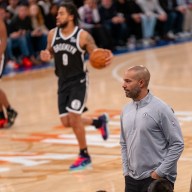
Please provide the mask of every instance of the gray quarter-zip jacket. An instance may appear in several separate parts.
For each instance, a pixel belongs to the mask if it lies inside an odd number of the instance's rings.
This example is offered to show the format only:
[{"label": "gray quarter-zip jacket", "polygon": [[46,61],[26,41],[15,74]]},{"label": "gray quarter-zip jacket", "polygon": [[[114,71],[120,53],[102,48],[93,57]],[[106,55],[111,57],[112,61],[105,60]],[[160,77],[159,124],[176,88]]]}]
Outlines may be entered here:
[{"label": "gray quarter-zip jacket", "polygon": [[124,176],[128,175],[136,180],[140,180],[145,178],[150,177],[151,172],[156,171],[157,174],[162,177],[165,177],[169,180],[174,183],[176,179],[177,171],[177,162],[184,148],[184,144],[180,126],[178,121],[175,116],[172,110],[168,105],[158,98],[153,96],[149,91],[147,96],[141,100],[137,102],[132,101],[132,102],[126,105],[121,115],[121,131],[120,140],[122,159],[123,168],[123,172]]}]

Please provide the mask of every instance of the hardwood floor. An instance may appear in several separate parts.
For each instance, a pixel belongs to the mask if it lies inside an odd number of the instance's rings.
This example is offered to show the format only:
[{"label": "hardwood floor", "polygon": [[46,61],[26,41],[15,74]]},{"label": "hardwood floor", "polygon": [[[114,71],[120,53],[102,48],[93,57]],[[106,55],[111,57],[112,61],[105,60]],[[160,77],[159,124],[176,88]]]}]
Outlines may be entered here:
[{"label": "hardwood floor", "polygon": [[78,148],[76,140],[71,129],[62,127],[58,116],[57,105],[57,80],[54,74],[53,68],[19,74],[11,77],[4,77],[1,83],[1,87],[6,93],[13,107],[17,110],[19,114],[14,126],[9,129],[0,129],[0,191],[5,192],[93,192],[104,190],[108,192],[123,192],[124,188],[124,180],[122,173],[119,139],[120,124],[119,123],[119,117],[122,107],[130,100],[125,97],[122,87],[121,79],[124,71],[127,67],[134,65],[143,65],[147,66],[151,73],[151,78],[150,89],[152,93],[165,101],[173,107],[181,124],[185,142],[185,148],[178,164],[178,175],[175,187],[175,192],[189,192],[192,170],[192,78],[192,43],[183,43],[185,44],[175,45],[125,54],[115,56],[113,63],[108,68],[101,70],[94,69],[88,65],[90,78],[89,95],[87,105],[89,110],[84,116],[96,116],[104,112],[108,112],[110,116],[110,131],[111,135],[108,141],[103,141],[98,131],[91,127],[86,127],[89,150],[92,156],[93,165],[92,169],[80,172],[69,172],[68,167],[72,163],[78,152]]}]

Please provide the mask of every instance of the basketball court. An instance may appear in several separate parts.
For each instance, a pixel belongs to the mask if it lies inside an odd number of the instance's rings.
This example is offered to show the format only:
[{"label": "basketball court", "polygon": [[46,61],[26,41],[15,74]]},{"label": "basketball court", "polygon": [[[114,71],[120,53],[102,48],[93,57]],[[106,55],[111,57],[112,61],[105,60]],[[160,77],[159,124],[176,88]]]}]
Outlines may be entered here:
[{"label": "basketball court", "polygon": [[173,45],[126,54],[116,55],[112,65],[102,70],[93,69],[88,63],[90,81],[88,102],[87,104],[89,111],[84,116],[97,116],[104,112],[108,112],[110,116],[110,137],[108,141],[103,141],[98,131],[91,127],[86,127],[88,144],[93,164],[92,169],[79,172],[71,172],[67,169],[76,157],[78,152],[78,146],[75,138],[72,129],[62,127],[58,116],[57,105],[57,80],[54,74],[54,68],[49,68],[27,72],[9,77],[9,76],[4,77],[1,83],[1,87],[7,94],[12,105],[19,113],[14,126],[9,129],[0,129],[0,192],[95,192],[101,190],[109,192],[124,192],[124,179],[122,175],[122,170],[119,140],[120,128],[119,118],[122,107],[131,100],[126,98],[122,86],[122,80],[123,72],[129,67],[135,65],[144,65],[150,70],[151,74],[150,90],[155,95],[159,97],[169,104],[174,110],[180,122],[185,142],[185,148],[178,164],[178,175],[175,187],[175,192],[189,192],[190,184],[192,173],[192,83],[192,43],[182,43],[184,44]]}]

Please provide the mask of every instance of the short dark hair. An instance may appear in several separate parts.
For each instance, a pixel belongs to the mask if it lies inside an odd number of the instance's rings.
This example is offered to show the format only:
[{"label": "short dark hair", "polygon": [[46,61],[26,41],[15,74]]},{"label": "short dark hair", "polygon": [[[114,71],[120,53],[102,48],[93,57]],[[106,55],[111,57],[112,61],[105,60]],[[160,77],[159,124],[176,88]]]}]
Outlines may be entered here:
[{"label": "short dark hair", "polygon": [[69,1],[68,1],[64,3],[62,3],[61,2],[60,7],[65,7],[67,11],[69,14],[74,16],[74,24],[77,25],[78,25],[80,17],[79,16],[77,8],[74,3],[73,3]]},{"label": "short dark hair", "polygon": [[161,179],[154,180],[150,185],[148,189],[148,192],[173,192],[173,186],[170,181],[166,180],[168,179],[161,178]]}]

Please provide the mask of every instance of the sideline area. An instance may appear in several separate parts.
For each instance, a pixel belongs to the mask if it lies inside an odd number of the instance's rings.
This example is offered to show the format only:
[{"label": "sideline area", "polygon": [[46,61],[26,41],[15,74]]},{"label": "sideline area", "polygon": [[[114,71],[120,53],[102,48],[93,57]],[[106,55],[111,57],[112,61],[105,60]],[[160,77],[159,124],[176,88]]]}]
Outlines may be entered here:
[{"label": "sideline area", "polygon": [[[127,53],[137,51],[141,51],[141,50],[157,48],[159,47],[172,45],[174,44],[178,44],[192,41],[192,37],[186,37],[184,38],[179,38],[173,41],[168,41],[162,40],[156,41],[156,44],[151,46],[145,46],[141,44],[129,46],[117,47],[115,51],[113,51],[113,53],[114,55]],[[27,67],[20,67],[19,69],[15,69],[11,68],[7,65],[6,64],[3,72],[3,76],[13,76],[19,73],[27,72],[37,70],[44,68],[47,68],[54,67],[54,63],[52,62],[48,63],[43,63],[39,65],[34,66],[26,68]],[[86,56],[85,59],[88,59],[88,56]]]}]

